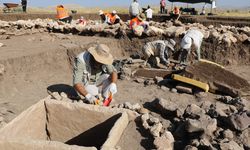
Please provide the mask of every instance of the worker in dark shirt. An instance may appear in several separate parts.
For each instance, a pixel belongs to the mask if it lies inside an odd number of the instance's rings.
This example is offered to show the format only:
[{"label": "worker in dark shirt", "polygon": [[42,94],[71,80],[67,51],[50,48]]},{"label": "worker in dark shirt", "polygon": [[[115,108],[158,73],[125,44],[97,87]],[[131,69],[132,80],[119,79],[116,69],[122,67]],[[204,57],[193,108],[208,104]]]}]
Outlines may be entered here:
[{"label": "worker in dark shirt", "polygon": [[22,8],[24,13],[25,12],[26,13],[27,4],[27,0],[21,0]]}]

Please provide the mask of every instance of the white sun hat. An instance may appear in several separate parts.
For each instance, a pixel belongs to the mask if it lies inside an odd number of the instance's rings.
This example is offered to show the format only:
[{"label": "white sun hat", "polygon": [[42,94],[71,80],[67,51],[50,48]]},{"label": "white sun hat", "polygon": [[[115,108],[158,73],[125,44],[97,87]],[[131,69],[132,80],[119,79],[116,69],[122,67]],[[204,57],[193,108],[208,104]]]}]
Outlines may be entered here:
[{"label": "white sun hat", "polygon": [[96,46],[92,47],[91,46],[88,50],[89,53],[93,56],[96,61],[102,64],[108,65],[112,65],[114,59],[112,55],[110,54],[110,50],[108,46],[104,44],[99,44]]},{"label": "white sun hat", "polygon": [[188,36],[184,36],[184,37],[181,42],[181,48],[186,49],[190,49],[192,44],[192,38]]}]

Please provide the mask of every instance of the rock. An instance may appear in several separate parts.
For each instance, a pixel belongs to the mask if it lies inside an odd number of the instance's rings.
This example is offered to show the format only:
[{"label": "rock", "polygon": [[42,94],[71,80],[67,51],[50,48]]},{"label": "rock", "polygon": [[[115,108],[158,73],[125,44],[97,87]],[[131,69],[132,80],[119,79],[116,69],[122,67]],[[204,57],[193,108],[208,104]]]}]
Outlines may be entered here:
[{"label": "rock", "polygon": [[61,92],[60,95],[62,98],[68,98],[67,94],[63,92]]},{"label": "rock", "polygon": [[160,86],[160,88],[164,91],[170,91],[170,89],[168,87],[164,86]]},{"label": "rock", "polygon": [[229,120],[228,119],[230,126],[231,124],[232,129],[239,131],[242,131],[246,129],[250,126],[250,118],[247,114],[246,112],[241,112],[243,113],[235,114],[233,115],[228,118]]},{"label": "rock", "polygon": [[62,100],[62,98],[59,94],[58,92],[54,92],[49,95],[51,95],[53,99],[58,100]]},{"label": "rock", "polygon": [[158,77],[157,75],[154,79],[155,83],[157,84],[163,80],[164,80],[163,77]]},{"label": "rock", "polygon": [[244,148],[240,147],[236,142],[232,141],[224,143],[220,143],[220,149],[225,150],[244,150]]},{"label": "rock", "polygon": [[177,89],[176,88],[172,88],[171,91],[173,93],[177,93]]},{"label": "rock", "polygon": [[169,130],[171,127],[171,121],[164,119],[162,120],[161,121],[161,122],[163,126],[163,127],[165,130]]},{"label": "rock", "polygon": [[148,121],[149,124],[156,124],[160,122],[160,120],[159,119],[154,117],[150,117]]},{"label": "rock", "polygon": [[239,135],[239,140],[242,141],[243,144],[246,149],[250,149],[250,128],[249,128],[245,130],[244,130],[240,136]]},{"label": "rock", "polygon": [[128,102],[125,102],[124,104],[124,108],[132,110],[132,104]]},{"label": "rock", "polygon": [[199,149],[195,147],[190,145],[187,145],[184,150],[197,150]]},{"label": "rock", "polygon": [[233,132],[230,130],[228,129],[223,132],[223,137],[228,139],[231,140],[234,138]]},{"label": "rock", "polygon": [[205,98],[209,95],[208,94],[207,92],[199,92],[195,93],[195,96],[198,98]]},{"label": "rock", "polygon": [[199,120],[191,119],[187,119],[186,127],[186,131],[189,133],[198,132],[202,132],[205,130],[202,128],[202,124]]},{"label": "rock", "polygon": [[147,109],[142,107],[138,110],[138,113],[143,114],[145,114],[151,112]]},{"label": "rock", "polygon": [[141,109],[141,107],[139,103],[135,103],[137,104],[132,105],[132,110],[133,110],[137,111]]},{"label": "rock", "polygon": [[124,67],[122,69],[122,74],[124,74],[126,76],[131,76],[132,72],[130,68]]},{"label": "rock", "polygon": [[192,105],[188,105],[184,113],[184,117],[187,118],[187,117],[193,119],[199,119],[201,115],[205,114],[205,111],[198,106],[194,104],[190,104]]},{"label": "rock", "polygon": [[217,138],[221,137],[221,135],[223,131],[223,129],[219,127],[218,127],[216,131],[215,130],[214,134]]},{"label": "rock", "polygon": [[209,141],[208,139],[204,138],[203,137],[200,141],[200,146],[205,148],[206,149],[213,149],[213,147]]},{"label": "rock", "polygon": [[174,138],[172,134],[170,133],[172,132],[164,131],[166,132],[159,137],[156,137],[154,141],[154,144],[157,149],[158,150],[173,150]]},{"label": "rock", "polygon": [[202,102],[202,103],[200,107],[205,110],[206,114],[210,109],[211,103],[210,101],[206,101]]},{"label": "rock", "polygon": [[144,82],[145,87],[146,86],[155,84],[154,80],[148,79],[147,78]]},{"label": "rock", "polygon": [[215,107],[216,107],[215,110],[218,115],[222,117],[227,117],[228,115],[224,112],[230,112],[229,106],[225,104],[218,102],[216,102]]},{"label": "rock", "polygon": [[138,83],[144,83],[145,80],[141,78],[136,78],[134,81]]},{"label": "rock", "polygon": [[198,139],[194,139],[190,142],[192,146],[197,147],[200,145],[200,141],[199,143]]},{"label": "rock", "polygon": [[162,98],[158,99],[155,100],[157,104],[156,105],[157,109],[160,111],[161,111],[162,114],[168,116],[169,114],[171,115],[175,115],[176,117],[176,113],[178,106],[177,104],[169,100],[166,100]]},{"label": "rock", "polygon": [[157,123],[153,125],[150,129],[151,134],[155,137],[159,137],[160,135],[160,133],[162,129],[162,124],[161,123]]},{"label": "rock", "polygon": [[148,118],[149,120],[149,114],[147,113],[148,114],[143,114],[141,117],[142,125],[145,129],[149,129],[150,127],[148,123],[147,122]]},{"label": "rock", "polygon": [[178,84],[176,87],[177,91],[180,92],[191,94],[194,93],[192,91],[192,87],[188,86],[184,84]]},{"label": "rock", "polygon": [[217,127],[217,120],[215,119],[213,119],[206,115],[202,115],[200,119],[198,120],[191,119],[187,119],[186,125],[185,127],[187,132],[190,133],[197,132],[201,132],[202,134],[205,133],[207,135],[212,136],[214,131],[216,131]]}]

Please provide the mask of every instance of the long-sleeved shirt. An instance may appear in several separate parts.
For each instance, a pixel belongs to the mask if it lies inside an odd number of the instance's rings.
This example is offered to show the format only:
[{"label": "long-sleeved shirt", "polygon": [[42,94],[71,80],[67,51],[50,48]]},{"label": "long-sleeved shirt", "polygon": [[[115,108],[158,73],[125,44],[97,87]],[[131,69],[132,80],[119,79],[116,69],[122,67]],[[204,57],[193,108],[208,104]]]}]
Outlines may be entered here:
[{"label": "long-sleeved shirt", "polygon": [[140,8],[139,3],[135,2],[131,3],[131,4],[129,8],[129,14],[132,16],[137,16],[140,12]]},{"label": "long-sleeved shirt", "polygon": [[102,65],[102,67],[97,69],[95,69],[92,67],[91,66],[90,57],[91,59],[91,54],[87,51],[80,53],[75,59],[73,70],[73,85],[77,84],[78,83],[82,83],[84,86],[90,84],[94,84],[98,85],[99,84],[98,82],[101,75],[105,73],[106,74],[110,74],[114,72],[116,72],[116,70],[113,65]]},{"label": "long-sleeved shirt", "polygon": [[162,62],[167,63],[168,61],[169,56],[168,51],[170,48],[173,51],[174,50],[172,45],[167,41],[160,40],[156,40],[156,41],[149,42],[143,47],[144,55],[148,55],[144,57],[148,58],[151,56],[149,55],[159,56]]},{"label": "long-sleeved shirt", "polygon": [[[204,36],[199,30],[191,29],[190,31],[189,29],[183,38],[181,43],[181,47],[182,47],[186,44],[188,44],[184,42],[187,41],[184,39],[189,38],[191,38],[193,40],[193,44],[194,44],[197,49],[200,49],[201,44]],[[190,43],[190,49],[192,44],[192,43]]]}]

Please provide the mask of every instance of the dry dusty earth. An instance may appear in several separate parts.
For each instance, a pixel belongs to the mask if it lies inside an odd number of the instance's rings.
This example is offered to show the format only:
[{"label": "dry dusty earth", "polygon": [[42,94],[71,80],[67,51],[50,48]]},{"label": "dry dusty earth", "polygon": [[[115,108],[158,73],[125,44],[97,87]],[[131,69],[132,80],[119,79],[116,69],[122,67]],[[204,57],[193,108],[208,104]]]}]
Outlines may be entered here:
[{"label": "dry dusty earth", "polygon": [[[127,57],[131,54],[131,51],[135,51],[139,49],[127,51],[123,47],[129,47],[124,41],[112,38],[93,37],[48,33],[38,33],[30,35],[11,36],[10,39],[1,39],[0,43],[4,43],[4,47],[0,47],[0,62],[4,67],[4,73],[0,77],[0,111],[7,123],[27,108],[48,95],[47,89],[53,87],[68,87],[72,86],[72,74],[70,61],[73,55],[78,53],[90,46],[93,43],[100,42],[108,45],[111,49],[112,53],[117,59]],[[155,85],[144,86],[144,83],[135,83],[132,78],[129,80],[118,80],[118,94],[115,95],[113,104],[116,103],[131,102],[132,104],[139,103],[143,105],[147,102],[151,102],[157,97],[166,99],[174,102],[185,109],[188,104],[200,104],[205,101],[209,101],[213,102],[217,95],[209,93],[206,97],[198,97],[187,94],[181,94],[162,89]],[[147,137],[141,127],[136,131],[130,131],[126,138],[128,138],[118,145],[125,149],[129,145],[130,149],[150,149],[154,148],[151,143],[153,139]],[[239,65],[237,66],[228,66],[227,68],[250,82],[250,65]],[[135,124],[130,124],[127,128],[128,132],[131,127],[130,126],[139,126]]]}]

